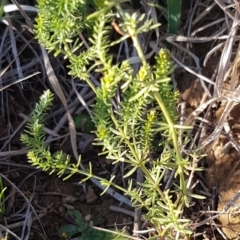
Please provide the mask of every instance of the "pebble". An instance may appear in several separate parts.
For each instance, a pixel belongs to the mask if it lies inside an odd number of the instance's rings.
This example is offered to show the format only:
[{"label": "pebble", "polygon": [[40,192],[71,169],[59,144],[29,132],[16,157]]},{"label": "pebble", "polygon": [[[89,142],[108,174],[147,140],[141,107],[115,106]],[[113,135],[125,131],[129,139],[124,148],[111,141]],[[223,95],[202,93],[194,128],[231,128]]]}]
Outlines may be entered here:
[{"label": "pebble", "polygon": [[89,214],[85,216],[85,221],[89,222],[91,219],[91,214]]}]

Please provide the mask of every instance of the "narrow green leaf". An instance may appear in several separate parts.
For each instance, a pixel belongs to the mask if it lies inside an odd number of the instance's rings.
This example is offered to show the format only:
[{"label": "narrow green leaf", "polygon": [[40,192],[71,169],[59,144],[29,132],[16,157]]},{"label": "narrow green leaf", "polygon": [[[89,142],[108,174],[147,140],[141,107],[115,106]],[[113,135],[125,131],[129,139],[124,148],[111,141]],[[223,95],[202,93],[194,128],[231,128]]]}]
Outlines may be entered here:
[{"label": "narrow green leaf", "polygon": [[131,169],[130,170],[130,171],[122,177],[126,178],[130,176],[136,171],[138,167],[136,166]]},{"label": "narrow green leaf", "polygon": [[65,217],[68,221],[75,224],[80,225],[83,223],[84,223],[84,219],[82,215],[78,210],[74,209],[72,210],[70,210],[66,212]]},{"label": "narrow green leaf", "polygon": [[62,226],[58,229],[58,232],[59,236],[64,237],[66,239],[67,239],[75,234],[79,233],[81,232],[81,228],[79,226],[71,224],[67,224]]},{"label": "narrow green leaf", "polygon": [[206,199],[206,197],[204,196],[199,195],[195,194],[191,194],[191,193],[188,195],[194,198],[202,200]]},{"label": "narrow green leaf", "polygon": [[181,0],[167,0],[167,8],[168,24],[168,28],[167,33],[170,34],[177,34],[177,33],[179,29],[181,13]]}]

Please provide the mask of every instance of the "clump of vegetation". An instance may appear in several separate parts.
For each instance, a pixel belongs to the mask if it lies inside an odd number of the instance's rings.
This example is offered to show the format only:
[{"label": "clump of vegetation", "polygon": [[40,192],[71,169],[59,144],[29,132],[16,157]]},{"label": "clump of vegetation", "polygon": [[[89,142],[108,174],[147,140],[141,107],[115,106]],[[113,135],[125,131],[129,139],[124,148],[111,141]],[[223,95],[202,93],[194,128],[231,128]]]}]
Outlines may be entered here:
[{"label": "clump of vegetation", "polygon": [[[69,210],[65,215],[65,219],[66,219],[68,223],[64,225],[61,226],[58,230],[58,234],[64,238],[70,238],[77,235],[81,235],[81,237],[76,239],[87,240],[91,239],[106,240],[110,240],[114,239],[119,240],[125,240],[128,236],[129,235],[125,232],[108,231],[108,232],[104,231],[100,231],[97,229],[93,227],[84,219],[82,215],[79,211],[74,209],[75,210]],[[100,225],[103,220],[99,217],[92,220],[95,226],[96,226]]]},{"label": "clump of vegetation", "polygon": [[[47,90],[42,96],[34,111],[22,136],[22,141],[31,148],[28,154],[29,161],[35,166],[51,173],[55,172],[61,176],[67,173],[67,178],[77,173],[87,176],[83,181],[93,177],[101,181],[106,190],[112,186],[131,198],[133,207],[144,209],[143,217],[153,225],[156,231],[154,238],[165,237],[172,239],[182,236],[189,236],[191,232],[188,226],[190,221],[182,216],[184,208],[189,206],[189,197],[197,197],[189,191],[187,184],[188,168],[190,164],[190,156],[185,154],[183,158],[181,148],[187,143],[178,141],[178,115],[176,109],[178,98],[178,91],[174,90],[170,81],[174,66],[171,60],[168,50],[161,48],[155,59],[155,63],[152,67],[145,58],[142,44],[139,39],[140,35],[159,27],[159,24],[154,24],[143,14],[125,12],[122,5],[126,0],[109,1],[97,0],[87,1],[75,0],[71,1],[57,0],[38,0],[39,11],[35,27],[36,35],[40,43],[49,51],[56,55],[62,54],[69,59],[70,74],[87,82],[96,95],[96,100],[92,108],[92,120],[95,124],[96,144],[103,147],[103,154],[115,164],[121,163],[128,164],[129,171],[123,175],[129,181],[126,189],[113,183],[114,175],[109,179],[103,179],[93,173],[91,165],[86,171],[80,169],[80,156],[77,164],[73,164],[70,160],[70,156],[64,156],[61,151],[53,154],[45,147],[44,118],[53,101],[53,94]],[[137,71],[128,58],[116,63],[111,52],[112,47],[126,40],[129,39],[136,50],[140,64]],[[117,17],[122,35],[116,41],[110,41],[109,35]],[[100,72],[100,87],[95,86],[90,77],[93,72]],[[139,169],[143,173],[144,179],[136,184],[131,178]],[[164,178],[170,173],[174,175],[174,182],[166,187]],[[84,48],[84,43],[78,35],[83,33],[88,35],[88,48]],[[158,156],[156,152],[161,145],[161,152]]]}]

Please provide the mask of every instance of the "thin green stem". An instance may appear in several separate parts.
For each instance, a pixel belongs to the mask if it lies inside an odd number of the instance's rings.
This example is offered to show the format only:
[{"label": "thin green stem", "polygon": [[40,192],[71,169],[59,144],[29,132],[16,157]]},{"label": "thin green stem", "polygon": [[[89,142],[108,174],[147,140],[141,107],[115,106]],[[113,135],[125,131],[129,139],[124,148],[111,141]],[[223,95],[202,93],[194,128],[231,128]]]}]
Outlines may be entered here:
[{"label": "thin green stem", "polygon": [[[178,171],[180,178],[180,188],[182,191],[184,196],[188,195],[187,194],[184,177],[184,173],[182,165],[182,159],[179,147],[178,145],[177,136],[175,129],[174,124],[163,101],[159,93],[159,92],[154,91],[156,92],[153,93],[154,97],[158,103],[161,110],[168,124],[170,134],[171,134],[173,141],[173,145],[175,150],[176,156],[176,160],[178,167]],[[137,36],[132,36],[132,39],[135,47],[138,53],[139,58],[142,60],[142,64],[146,66],[147,64],[146,60],[143,53],[142,49],[140,46]],[[151,75],[149,72],[149,76]]]},{"label": "thin green stem", "polygon": [[180,188],[185,196],[187,195],[187,194],[184,177],[184,172],[183,170],[181,153],[178,144],[177,135],[175,129],[174,124],[171,118],[159,93],[159,92],[154,91],[156,92],[153,93],[155,98],[158,103],[161,110],[168,124],[170,134],[171,134],[176,155],[176,159],[178,167],[179,168],[178,171],[180,178]]},{"label": "thin green stem", "polygon": [[[81,170],[71,167],[67,167],[67,170],[70,172],[78,173],[84,176],[86,176],[90,178],[94,178],[99,181],[102,182],[106,182],[106,179],[102,178],[86,171]],[[126,194],[127,194],[127,190],[124,188],[123,188],[117,184],[113,183],[115,182],[110,182],[110,185],[115,188]],[[150,211],[150,209],[144,202],[140,197],[136,196],[135,195],[135,199],[139,202],[145,207],[146,207],[147,210]]]},{"label": "thin green stem", "polygon": [[[154,97],[158,103],[161,110],[168,124],[169,131],[172,137],[173,141],[173,143],[176,155],[176,160],[178,167],[178,171],[180,178],[180,188],[182,191],[184,196],[188,195],[187,194],[184,177],[184,173],[182,165],[182,159],[180,151],[178,144],[177,135],[175,129],[174,124],[164,103],[159,93],[159,92],[156,91],[153,93]],[[147,65],[147,63],[143,53],[142,49],[138,40],[137,36],[133,35],[134,36],[131,36],[135,47],[138,53],[139,58],[142,60],[143,67]],[[151,76],[151,73],[149,73],[149,76]]]},{"label": "thin green stem", "polygon": [[95,94],[97,94],[97,90],[95,86],[89,78],[85,79],[85,80]]}]

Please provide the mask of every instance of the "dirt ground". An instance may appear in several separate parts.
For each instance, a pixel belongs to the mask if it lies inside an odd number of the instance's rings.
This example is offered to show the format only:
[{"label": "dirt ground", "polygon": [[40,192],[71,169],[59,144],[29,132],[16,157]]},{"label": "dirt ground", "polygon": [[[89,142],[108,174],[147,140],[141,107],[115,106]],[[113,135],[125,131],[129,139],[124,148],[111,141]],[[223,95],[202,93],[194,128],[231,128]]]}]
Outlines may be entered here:
[{"label": "dirt ground", "polygon": [[[61,226],[69,222],[64,217],[68,210],[74,209],[78,210],[83,216],[92,219],[101,218],[101,224],[97,226],[112,229],[132,229],[132,218],[121,213],[110,211],[109,208],[111,205],[118,206],[119,202],[107,195],[100,196],[101,190],[89,181],[84,185],[78,184],[81,180],[78,176],[74,176],[68,180],[64,181],[55,174],[51,175],[30,167],[25,156],[17,156],[12,158],[11,162],[19,164],[19,167],[12,167],[11,171],[8,171],[9,167],[2,167],[1,172],[12,182],[3,181],[4,185],[7,189],[5,193],[6,197],[6,209],[5,216],[8,217],[8,228],[19,236],[21,236],[22,226],[22,222],[25,217],[26,206],[26,197],[32,205],[35,210],[30,213],[33,223],[29,239],[45,239],[43,233],[48,239],[55,240],[59,240],[58,229]],[[99,162],[103,162],[97,155],[95,151],[83,155],[83,162],[87,167],[88,161],[92,161],[94,172],[107,172],[105,168],[99,165]],[[19,134],[12,141],[16,149],[22,145],[19,140]],[[62,148],[67,154],[70,149],[68,142]],[[0,214],[0,221],[2,222],[4,216]],[[22,216],[18,219],[17,215]],[[37,219],[36,214],[38,215],[39,219]],[[4,127],[0,129],[4,131]]]},{"label": "dirt ground", "polygon": [[[206,167],[205,177],[204,181],[210,192],[215,188],[217,189],[218,197],[217,201],[218,203],[216,211],[221,212],[228,206],[231,205],[230,209],[218,218],[216,223],[227,237],[227,239],[239,239],[240,229],[240,214],[238,210],[240,201],[240,178],[240,154],[230,143],[229,145],[230,139],[229,134],[231,134],[235,141],[239,144],[240,142],[240,105],[238,103],[230,113],[228,120],[230,132],[221,134],[221,135],[206,153],[203,149],[202,153],[207,155],[203,160]],[[189,113],[198,107],[204,92],[199,81],[194,81],[189,74],[184,73],[178,82],[178,86],[181,91],[181,98],[187,102]],[[209,126],[209,134],[213,131],[215,123],[217,124],[223,112],[226,105],[222,103],[215,109],[211,112],[211,118],[212,124],[211,129]],[[218,56],[215,56],[215,62],[214,58],[211,60],[210,67],[203,68],[204,75],[210,77],[218,61]],[[221,235],[218,239],[224,239]],[[193,82],[190,85],[189,82]],[[237,82],[239,82],[238,78]]]}]

